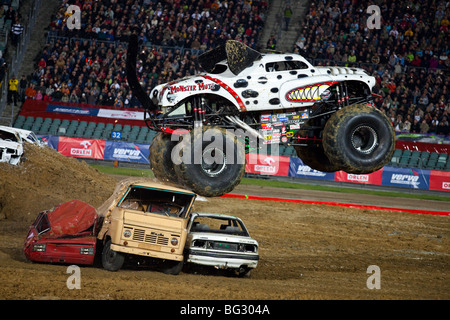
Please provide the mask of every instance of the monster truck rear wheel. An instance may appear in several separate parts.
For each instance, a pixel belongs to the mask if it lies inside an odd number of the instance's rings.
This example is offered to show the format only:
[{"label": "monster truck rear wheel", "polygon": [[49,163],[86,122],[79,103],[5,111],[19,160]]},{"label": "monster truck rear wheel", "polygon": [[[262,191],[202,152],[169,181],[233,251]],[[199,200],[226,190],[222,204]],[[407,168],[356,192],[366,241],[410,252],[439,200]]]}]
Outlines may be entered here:
[{"label": "monster truck rear wheel", "polygon": [[[325,154],[321,140],[317,143],[312,143],[307,146],[294,146],[297,154],[304,164],[315,170],[323,172],[334,172],[340,170],[339,166],[331,162]],[[305,130],[298,130],[298,138],[311,138],[315,135],[320,136],[320,132]],[[308,122],[305,126],[314,125]],[[310,137],[309,135],[313,135]]]},{"label": "monster truck rear wheel", "polygon": [[180,156],[183,160],[180,164],[176,164],[174,168],[179,180],[188,188],[200,195],[208,197],[213,197],[220,196],[234,189],[240,182],[244,173],[245,165],[245,154],[243,145],[237,140],[235,135],[227,132],[223,129],[215,127],[205,127],[202,129],[196,129],[181,141],[178,150]]},{"label": "monster truck rear wheel", "polygon": [[177,183],[178,178],[174,170],[173,163],[171,158],[171,154],[173,147],[179,142],[175,141],[171,141],[171,134],[159,132],[154,138],[150,147],[149,151],[149,155],[150,167],[154,174],[157,179],[163,182],[170,182]]},{"label": "monster truck rear wheel", "polygon": [[332,163],[339,164],[343,170],[349,173],[363,174],[373,172],[381,168],[390,161],[395,147],[395,133],[390,121],[382,112],[375,108],[364,104],[357,104],[343,108],[332,115],[325,125],[323,136],[323,145],[325,153]]}]

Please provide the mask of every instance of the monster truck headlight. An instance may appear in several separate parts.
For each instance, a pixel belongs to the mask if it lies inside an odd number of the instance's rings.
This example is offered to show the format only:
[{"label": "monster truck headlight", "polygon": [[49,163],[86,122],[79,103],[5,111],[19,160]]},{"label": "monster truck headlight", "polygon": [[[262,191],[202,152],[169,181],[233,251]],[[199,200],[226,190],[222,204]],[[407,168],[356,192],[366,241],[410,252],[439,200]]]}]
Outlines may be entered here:
[{"label": "monster truck headlight", "polygon": [[178,245],[178,239],[176,238],[171,238],[170,243],[171,241],[171,245],[175,246]]},{"label": "monster truck headlight", "polygon": [[33,247],[33,251],[36,252],[45,252],[46,250],[46,244],[34,244]]}]

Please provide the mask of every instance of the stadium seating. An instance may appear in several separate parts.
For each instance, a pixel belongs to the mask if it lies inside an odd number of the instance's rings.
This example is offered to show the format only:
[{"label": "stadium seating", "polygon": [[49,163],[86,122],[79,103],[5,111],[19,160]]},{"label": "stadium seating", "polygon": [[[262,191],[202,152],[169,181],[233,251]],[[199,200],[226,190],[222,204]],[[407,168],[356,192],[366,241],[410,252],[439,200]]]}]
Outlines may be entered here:
[{"label": "stadium seating", "polygon": [[415,151],[396,149],[391,160],[388,164],[388,166],[397,167],[403,167],[424,169],[435,170],[450,171],[450,159],[446,153],[442,153],[423,151]]}]

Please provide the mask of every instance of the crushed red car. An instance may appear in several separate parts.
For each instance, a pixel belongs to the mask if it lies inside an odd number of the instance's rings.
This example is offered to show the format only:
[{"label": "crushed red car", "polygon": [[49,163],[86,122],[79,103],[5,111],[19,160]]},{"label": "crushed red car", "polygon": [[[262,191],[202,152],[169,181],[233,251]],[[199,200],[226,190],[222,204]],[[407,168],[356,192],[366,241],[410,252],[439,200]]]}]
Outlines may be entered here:
[{"label": "crushed red car", "polygon": [[34,223],[30,227],[24,246],[24,252],[27,259],[36,262],[67,263],[90,265],[93,264],[96,251],[96,246],[97,240],[96,235],[99,218],[95,208],[88,204],[79,200],[74,200],[60,204],[51,209],[40,212]]}]

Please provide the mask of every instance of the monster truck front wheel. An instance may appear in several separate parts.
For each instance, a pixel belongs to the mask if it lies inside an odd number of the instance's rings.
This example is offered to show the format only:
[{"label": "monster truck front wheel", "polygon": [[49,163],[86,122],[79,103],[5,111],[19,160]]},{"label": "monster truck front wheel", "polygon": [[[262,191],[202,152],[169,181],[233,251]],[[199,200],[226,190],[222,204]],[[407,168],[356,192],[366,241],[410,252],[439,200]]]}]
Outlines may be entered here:
[{"label": "monster truck front wheel", "polygon": [[390,161],[395,147],[395,133],[389,119],[380,111],[374,107],[363,104],[356,104],[341,109],[331,116],[325,125],[322,141],[325,153],[332,163],[339,164],[343,170],[349,173],[361,174],[370,173],[380,169]]},{"label": "monster truck front wheel", "polygon": [[188,188],[200,195],[208,197],[215,197],[220,196],[234,189],[240,182],[244,173],[245,165],[245,154],[243,145],[237,140],[235,135],[217,127],[205,127],[202,129],[195,129],[189,134],[185,136],[178,146],[178,154],[182,160],[179,164],[173,165],[179,180]]},{"label": "monster truck front wheel", "polygon": [[150,167],[154,174],[157,179],[163,182],[171,182],[176,183],[178,179],[176,174],[174,170],[173,163],[171,159],[171,153],[173,148],[177,143],[177,141],[171,141],[171,134],[159,132],[154,138],[150,147],[149,151],[149,155]]}]

